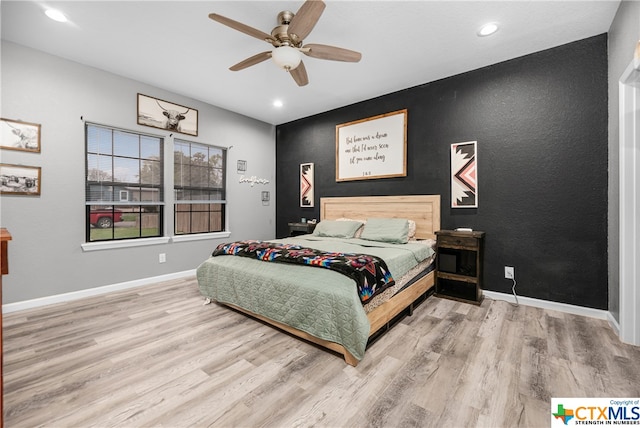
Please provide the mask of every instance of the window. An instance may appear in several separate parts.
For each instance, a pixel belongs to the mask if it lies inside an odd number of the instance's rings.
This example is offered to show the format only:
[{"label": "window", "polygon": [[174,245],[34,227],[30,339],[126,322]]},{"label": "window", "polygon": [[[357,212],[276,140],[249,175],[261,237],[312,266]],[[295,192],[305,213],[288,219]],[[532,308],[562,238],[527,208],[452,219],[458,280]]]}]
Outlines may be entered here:
[{"label": "window", "polygon": [[225,231],[225,202],[226,149],[175,139],[174,144],[174,185],[175,201],[174,210],[175,235],[217,232]]},{"label": "window", "polygon": [[136,133],[93,124],[86,124],[86,238],[87,242],[154,237],[161,237],[163,232],[163,139],[159,137]]}]

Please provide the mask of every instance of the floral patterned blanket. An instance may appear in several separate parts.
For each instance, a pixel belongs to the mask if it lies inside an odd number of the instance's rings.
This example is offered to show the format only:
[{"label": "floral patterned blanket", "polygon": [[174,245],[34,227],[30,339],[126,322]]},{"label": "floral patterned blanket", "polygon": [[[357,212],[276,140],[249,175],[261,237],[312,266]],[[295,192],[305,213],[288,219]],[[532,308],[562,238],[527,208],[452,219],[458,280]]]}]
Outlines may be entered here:
[{"label": "floral patterned blanket", "polygon": [[383,260],[376,256],[360,254],[323,251],[304,247],[294,244],[286,244],[252,240],[221,244],[213,251],[212,256],[231,255],[241,256],[269,262],[289,263],[331,269],[347,276],[355,280],[361,302],[365,304],[373,297],[396,283]]}]

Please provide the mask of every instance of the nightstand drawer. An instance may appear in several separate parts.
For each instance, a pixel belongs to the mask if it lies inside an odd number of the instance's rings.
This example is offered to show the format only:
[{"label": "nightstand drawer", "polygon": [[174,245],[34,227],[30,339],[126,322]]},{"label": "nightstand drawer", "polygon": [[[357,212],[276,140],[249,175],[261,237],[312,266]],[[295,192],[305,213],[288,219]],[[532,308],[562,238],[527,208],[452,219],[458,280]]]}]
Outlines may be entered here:
[{"label": "nightstand drawer", "polygon": [[450,247],[457,248],[455,247],[474,248],[478,248],[479,240],[474,237],[457,236],[447,235],[438,235],[437,239],[437,243],[439,246]]}]

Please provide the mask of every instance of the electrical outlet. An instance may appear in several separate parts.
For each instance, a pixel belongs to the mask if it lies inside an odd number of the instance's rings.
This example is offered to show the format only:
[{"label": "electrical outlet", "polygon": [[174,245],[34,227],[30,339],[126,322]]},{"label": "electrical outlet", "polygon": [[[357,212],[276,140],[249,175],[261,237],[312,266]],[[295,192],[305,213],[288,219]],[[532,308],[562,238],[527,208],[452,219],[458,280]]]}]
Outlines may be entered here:
[{"label": "electrical outlet", "polygon": [[159,263],[165,263],[166,261],[166,254],[164,253],[160,253],[159,256]]},{"label": "electrical outlet", "polygon": [[514,279],[515,277],[515,268],[510,266],[505,266],[505,278],[508,279]]}]

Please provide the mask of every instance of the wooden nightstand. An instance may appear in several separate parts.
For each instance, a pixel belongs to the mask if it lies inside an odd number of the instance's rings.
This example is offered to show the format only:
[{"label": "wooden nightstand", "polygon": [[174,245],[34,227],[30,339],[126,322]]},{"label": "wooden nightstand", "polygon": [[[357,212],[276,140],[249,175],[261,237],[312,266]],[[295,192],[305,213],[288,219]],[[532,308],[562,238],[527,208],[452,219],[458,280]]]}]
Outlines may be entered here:
[{"label": "wooden nightstand", "polygon": [[[4,228],[0,228],[0,263],[1,267],[0,276],[0,303],[2,300],[2,275],[5,275],[9,273],[8,264],[8,241],[12,240],[11,234]],[[0,428],[3,428],[3,420],[2,416],[3,412],[3,371],[2,367],[3,363],[2,332],[2,314],[0,309]]]},{"label": "wooden nightstand", "polygon": [[305,234],[311,234],[314,230],[317,224],[313,223],[310,223],[292,222],[288,223],[289,229],[289,236],[295,236]]},{"label": "wooden nightstand", "polygon": [[482,290],[483,284],[484,232],[476,231],[466,232],[460,231],[442,230],[436,232],[437,237],[436,254],[437,252],[435,278],[436,296],[443,297],[479,305],[483,298]]}]

